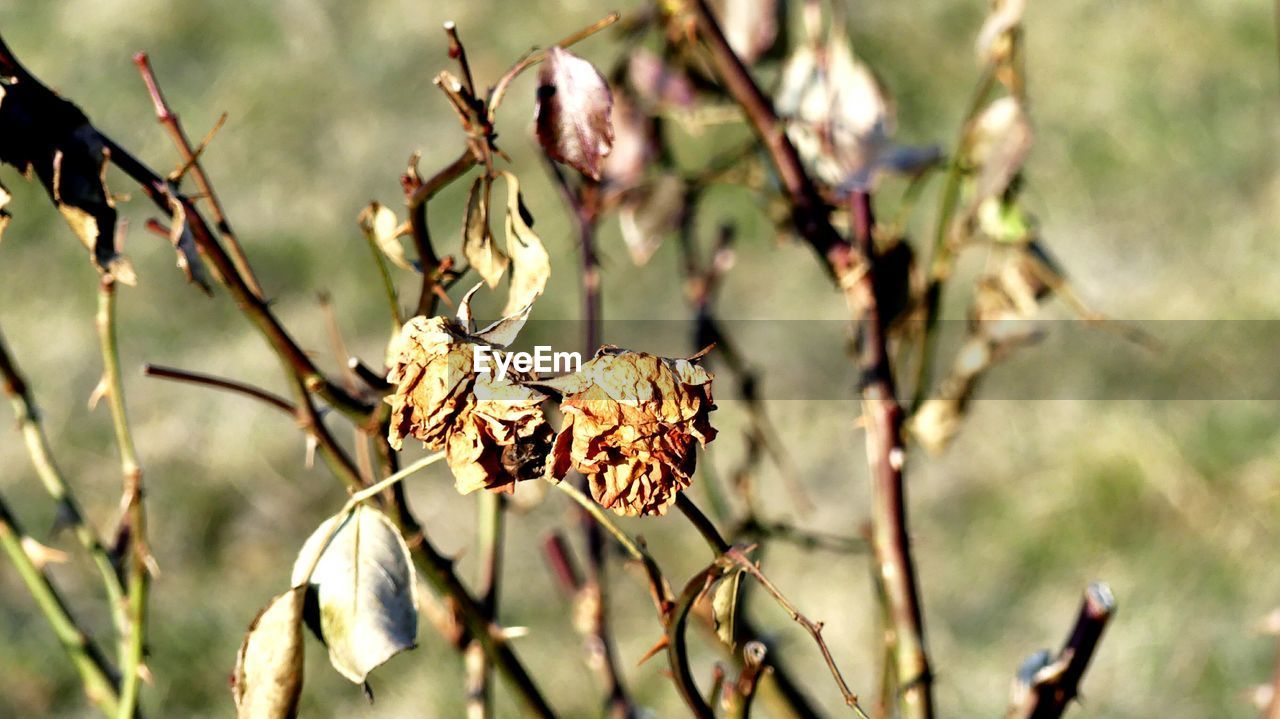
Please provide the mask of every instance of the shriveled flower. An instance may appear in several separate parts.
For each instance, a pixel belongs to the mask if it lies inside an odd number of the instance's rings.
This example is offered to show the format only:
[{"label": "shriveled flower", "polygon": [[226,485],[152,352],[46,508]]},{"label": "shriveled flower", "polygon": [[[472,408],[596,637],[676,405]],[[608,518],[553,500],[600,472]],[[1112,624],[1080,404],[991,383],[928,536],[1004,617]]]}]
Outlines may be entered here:
[{"label": "shriveled flower", "polygon": [[[541,405],[545,396],[527,387],[513,383],[509,380],[495,381],[490,373],[476,376],[474,391],[467,408],[449,428],[446,441],[447,461],[453,472],[458,492],[465,494],[480,489],[513,492],[516,481],[542,478],[554,432],[545,419]],[[510,377],[517,381],[529,378],[510,373]]]},{"label": "shriveled flower", "polygon": [[692,362],[606,347],[574,374],[543,383],[562,392],[565,423],[556,438],[550,461],[551,476],[562,478],[571,467],[585,474],[595,501],[621,515],[663,515],[675,501],[678,492],[690,486],[696,459],[694,440],[704,445],[714,439],[716,432],[709,422],[708,413],[715,408],[711,394],[712,375]]},{"label": "shriveled flower", "polygon": [[473,380],[473,360],[472,345],[462,327],[448,318],[419,316],[412,319],[403,326],[400,333],[392,342],[388,352],[389,373],[387,379],[396,389],[386,400],[392,405],[389,440],[393,448],[400,450],[404,437],[415,436],[430,449],[438,450],[443,448],[447,432],[467,404]]},{"label": "shriveled flower", "polygon": [[475,374],[473,365],[474,347],[477,342],[489,342],[484,333],[472,334],[467,326],[443,317],[417,317],[406,324],[389,349],[389,380],[396,389],[386,400],[393,406],[388,440],[398,450],[407,436],[416,437],[430,450],[444,450],[459,492],[466,494],[479,489],[512,492],[516,481],[539,478],[543,474],[553,434],[541,407],[545,396],[517,382],[532,378],[512,372],[503,380],[494,379],[492,374]]}]

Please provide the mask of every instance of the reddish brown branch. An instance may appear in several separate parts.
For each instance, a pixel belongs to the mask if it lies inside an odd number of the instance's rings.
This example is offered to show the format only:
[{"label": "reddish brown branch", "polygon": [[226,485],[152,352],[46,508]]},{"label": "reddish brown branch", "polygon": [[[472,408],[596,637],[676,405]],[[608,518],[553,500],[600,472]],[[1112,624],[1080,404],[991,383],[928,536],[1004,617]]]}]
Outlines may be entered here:
[{"label": "reddish brown branch", "polygon": [[248,384],[211,375],[155,365],[149,364],[143,366],[143,376],[166,379],[211,387],[231,391],[266,403],[291,416],[296,416],[296,409],[292,403],[276,394]]},{"label": "reddish brown branch", "polygon": [[1046,651],[1024,666],[1015,685],[1015,698],[1005,719],[1054,719],[1061,716],[1072,700],[1077,696],[1080,681],[1095,651],[1104,630],[1116,607],[1115,601],[1110,589],[1105,583],[1098,582],[1088,585],[1077,620],[1063,647],[1054,660],[1050,662]]},{"label": "reddish brown branch", "polygon": [[930,671],[923,636],[923,625],[906,521],[905,491],[902,470],[906,457],[901,435],[903,413],[896,396],[884,325],[876,304],[873,229],[870,198],[866,192],[855,192],[852,202],[856,248],[831,226],[828,207],[807,173],[770,102],[729,45],[706,0],[693,0],[692,7],[700,34],[725,87],[743,109],[753,129],[767,149],[791,204],[792,220],[799,235],[825,259],[828,271],[839,283],[852,310],[861,312],[862,335],[860,365],[863,375],[863,407],[868,420],[867,453],[873,488],[873,547],[889,603],[897,671],[902,690],[900,700],[902,714],[909,719],[927,719],[933,715]]}]

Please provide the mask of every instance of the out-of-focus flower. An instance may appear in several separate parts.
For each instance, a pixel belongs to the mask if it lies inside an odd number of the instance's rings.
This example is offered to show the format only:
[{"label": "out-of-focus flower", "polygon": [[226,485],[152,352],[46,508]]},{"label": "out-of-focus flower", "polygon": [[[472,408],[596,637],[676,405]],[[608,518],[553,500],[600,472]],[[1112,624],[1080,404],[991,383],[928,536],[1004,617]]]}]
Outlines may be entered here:
[{"label": "out-of-focus flower", "polygon": [[551,476],[562,478],[571,467],[585,474],[595,501],[621,515],[662,515],[674,503],[678,493],[690,485],[696,459],[694,441],[705,445],[717,435],[707,415],[714,408],[711,392],[712,374],[688,360],[668,359],[606,346],[576,373],[544,383],[562,392],[561,408],[566,420],[557,437],[549,459]]}]

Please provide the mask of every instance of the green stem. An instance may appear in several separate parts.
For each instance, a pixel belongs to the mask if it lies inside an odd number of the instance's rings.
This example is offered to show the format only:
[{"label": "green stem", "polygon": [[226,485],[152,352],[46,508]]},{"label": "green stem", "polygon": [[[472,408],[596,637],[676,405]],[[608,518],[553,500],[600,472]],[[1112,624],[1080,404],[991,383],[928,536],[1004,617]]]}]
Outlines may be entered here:
[{"label": "green stem", "polygon": [[4,502],[0,499],[0,546],[15,565],[21,577],[79,674],[89,700],[108,716],[117,716],[120,699],[114,669],[92,639],[82,630],[48,577],[29,557],[22,546],[23,533]]},{"label": "green stem", "polygon": [[124,632],[126,625],[123,598],[124,589],[109,554],[96,531],[90,524],[55,461],[32,392],[9,353],[3,335],[0,335],[0,389],[9,396],[29,455],[40,480],[51,497],[58,503],[60,520],[66,522],[95,565],[101,577],[117,631]]},{"label": "green stem", "polygon": [[949,160],[935,224],[933,242],[928,268],[929,275],[924,297],[925,309],[925,325],[919,351],[916,379],[910,411],[916,411],[925,399],[932,383],[932,369],[937,348],[937,332],[943,288],[951,272],[954,256],[954,250],[950,235],[954,216],[958,206],[963,172],[963,154],[965,138],[969,124],[982,108],[995,84],[996,77],[995,66],[991,65],[984,72],[976,86],[968,108],[959,128],[956,142]]},{"label": "green stem", "polygon": [[127,630],[121,637],[120,655],[121,675],[120,700],[116,715],[121,719],[132,719],[137,713],[144,660],[149,580],[149,556],[143,495],[142,472],[128,422],[120,371],[115,316],[115,282],[105,277],[100,284],[97,323],[104,367],[103,381],[116,437],[123,477],[122,503],[124,510],[123,521],[128,530],[130,552],[123,560],[127,568],[126,604]]}]

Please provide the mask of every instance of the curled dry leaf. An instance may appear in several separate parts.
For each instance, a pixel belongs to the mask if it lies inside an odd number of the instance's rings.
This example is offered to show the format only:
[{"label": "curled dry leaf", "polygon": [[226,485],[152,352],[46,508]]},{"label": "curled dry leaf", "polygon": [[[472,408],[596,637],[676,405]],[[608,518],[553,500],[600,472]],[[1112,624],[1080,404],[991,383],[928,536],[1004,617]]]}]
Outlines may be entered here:
[{"label": "curled dry leaf", "polygon": [[607,82],[591,63],[559,47],[553,47],[548,52],[540,70],[535,117],[537,137],[551,159],[570,165],[586,176],[596,180],[601,178],[603,160],[611,151],[614,136],[611,121],[613,98]]},{"label": "curled dry leaf", "polygon": [[[328,646],[331,663],[343,676],[356,683],[364,682],[369,672],[400,652],[415,646],[418,619],[416,576],[408,548],[398,529],[379,510],[359,504],[350,515],[332,517],[320,525],[303,546],[293,567],[292,584],[307,585],[314,592],[318,609],[318,636]],[[342,522],[336,532],[331,531],[334,522]]]},{"label": "curled dry leaf", "polygon": [[565,423],[555,441],[550,462],[551,475],[561,479],[571,467],[586,475],[594,500],[620,515],[663,515],[682,490],[690,486],[696,459],[694,441],[705,445],[717,435],[707,416],[714,408],[711,393],[712,375],[692,362],[605,347],[576,373],[542,383],[561,392]]},{"label": "curled dry leaf", "polygon": [[508,191],[506,230],[507,253],[511,260],[512,270],[508,300],[503,311],[503,315],[513,315],[531,304],[543,291],[550,276],[549,256],[539,237],[532,229],[532,219],[525,208],[516,176],[509,172],[504,172]]},{"label": "curled dry leaf", "polygon": [[389,380],[396,389],[387,400],[392,406],[390,441],[398,450],[406,437],[413,436],[435,451],[444,450],[458,490],[465,494],[480,488],[496,491],[514,491],[515,482],[542,477],[553,433],[542,410],[543,395],[518,383],[531,377],[511,370],[503,380],[497,380],[492,373],[475,374],[473,365],[476,343],[505,345],[510,339],[528,312],[524,312],[505,319],[474,335],[464,326],[443,318],[414,318],[407,323],[393,344]]},{"label": "curled dry leaf", "polygon": [[403,269],[414,270],[418,269],[407,259],[404,248],[400,240],[401,232],[401,224],[393,211],[380,203],[374,201],[361,211],[358,217],[359,226],[369,242],[379,250],[395,265]]},{"label": "curled dry leaf", "polygon": [[239,649],[232,681],[232,688],[238,719],[283,719],[297,716],[298,702],[303,681],[304,657],[302,626],[306,587],[298,586],[274,598],[251,623]]},{"label": "curled dry leaf", "polygon": [[972,121],[966,133],[965,156],[970,165],[976,169],[971,215],[987,199],[1002,194],[1020,170],[1032,145],[1033,135],[1029,120],[1020,102],[1012,96],[1004,96],[992,102]]},{"label": "curled dry leaf", "polygon": [[188,221],[185,206],[177,197],[177,187],[171,183],[168,195],[168,202],[172,213],[169,236],[177,255],[177,266],[181,269],[188,280],[202,289],[207,293],[211,292],[204,263],[198,252],[193,234]]},{"label": "curled dry leaf", "polygon": [[0,76],[0,160],[15,167],[26,176],[34,174],[72,230],[90,252],[92,263],[102,272],[125,284],[136,284],[136,276],[129,261],[118,252],[115,237],[117,215],[114,202],[104,180],[109,155],[101,136],[78,107],[57,95],[31,77]]},{"label": "curled dry leaf", "polygon": [[470,189],[463,225],[463,254],[471,265],[490,287],[496,287],[509,262],[508,258],[496,245],[493,239],[489,223],[489,207],[490,183],[484,178],[477,178]]}]

